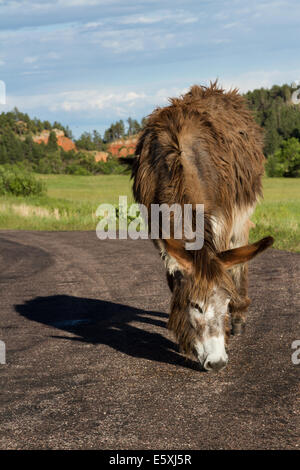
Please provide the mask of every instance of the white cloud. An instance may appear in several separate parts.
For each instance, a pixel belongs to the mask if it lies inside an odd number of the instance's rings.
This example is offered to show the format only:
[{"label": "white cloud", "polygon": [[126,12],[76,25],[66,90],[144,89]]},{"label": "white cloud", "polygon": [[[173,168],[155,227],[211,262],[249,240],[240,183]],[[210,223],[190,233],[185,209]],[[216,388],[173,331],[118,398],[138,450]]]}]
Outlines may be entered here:
[{"label": "white cloud", "polygon": [[[157,106],[165,105],[170,97],[179,96],[187,92],[188,87],[178,87],[170,85],[169,87],[159,88],[145,91],[143,90],[138,90],[114,88],[104,90],[94,89],[64,91],[53,93],[25,96],[8,96],[7,101],[9,109],[15,106],[22,110],[30,112],[34,112],[45,109],[52,113],[60,114],[62,112],[69,114],[80,113],[84,112],[85,115],[101,113],[102,116],[127,117],[131,109],[130,114],[136,114],[141,113],[148,114]],[[275,70],[268,72],[262,70],[250,72],[232,77],[219,77],[219,83],[226,89],[238,88],[241,93],[257,88],[265,87],[270,87],[275,83],[290,83],[300,77],[300,69],[288,72],[283,72],[279,70]],[[208,84],[209,80],[201,80],[201,84]]]},{"label": "white cloud", "polygon": [[300,76],[300,69],[288,70],[274,70],[268,70],[270,71],[261,70],[253,71],[241,74],[231,78],[220,77],[219,82],[220,80],[221,85],[228,89],[237,87],[242,93],[258,88],[269,88],[276,84],[282,84],[287,83],[289,84]]},{"label": "white cloud", "polygon": [[137,93],[132,91],[123,93],[111,93],[105,94],[92,90],[86,90],[88,91],[68,92],[61,94],[62,101],[51,106],[52,110],[55,110],[60,108],[65,111],[98,110],[103,110],[108,108],[123,109],[121,105],[130,106],[137,105],[141,99],[145,99],[146,95],[143,93]]},{"label": "white cloud", "polygon": [[83,6],[92,6],[99,5],[115,3],[111,0],[57,0],[57,4],[62,7],[71,7],[76,6],[74,7]]},{"label": "white cloud", "polygon": [[89,29],[90,28],[96,28],[103,25],[105,23],[101,22],[97,21],[98,22],[94,21],[96,22],[89,22],[84,25],[84,27]]},{"label": "white cloud", "polygon": [[118,40],[111,40],[111,39],[96,41],[94,42],[99,42],[99,43],[103,48],[110,49],[115,53],[124,53],[130,51],[140,51],[144,50],[144,43],[141,39],[137,38],[132,38],[134,39],[127,39],[126,41]]},{"label": "white cloud", "polygon": [[241,91],[300,79],[299,70],[290,70],[292,64],[297,65],[297,19],[300,13],[300,2],[293,0],[282,2],[278,0],[256,0],[247,4],[242,0],[227,0],[221,4],[215,0],[208,2],[190,2],[147,0],[137,1],[105,0],[12,0],[4,2],[0,1],[0,23],[4,26],[0,35],[0,43],[5,54],[0,54],[1,73],[9,83],[11,104],[36,115],[53,116],[59,120],[61,115],[71,122],[73,112],[78,122],[85,122],[90,113],[108,122],[120,116],[150,113],[154,106],[166,103],[168,97],[180,94],[183,87],[196,81],[203,83],[203,78],[213,78],[219,74],[221,82],[228,88],[239,86]]},{"label": "white cloud", "polygon": [[231,22],[233,23],[228,23],[224,25],[223,26],[224,29],[230,29],[236,27],[241,26],[240,23],[236,22]]},{"label": "white cloud", "polygon": [[232,41],[228,38],[214,38],[216,39],[212,39],[211,42],[213,44],[225,44],[230,42]]},{"label": "white cloud", "polygon": [[169,97],[178,96],[186,92],[187,89],[174,87],[153,90],[149,92],[129,90],[117,91],[113,89],[104,92],[96,89],[78,90],[47,94],[43,94],[28,96],[8,96],[7,100],[9,107],[17,106],[18,108],[28,112],[43,109],[47,109],[51,112],[58,113],[62,112],[72,113],[81,112],[94,113],[100,111],[107,114],[121,116],[125,117],[129,115],[128,109],[134,109],[134,113],[146,108],[146,112],[150,113],[154,107],[166,104]]},{"label": "white cloud", "polygon": [[29,8],[33,10],[46,10],[51,8],[62,9],[60,8],[79,7],[91,6],[104,5],[108,5],[114,3],[112,0],[53,0],[52,2],[48,1],[38,0],[24,0],[18,1],[14,0],[10,0],[7,4],[1,1],[0,4],[3,3],[5,7],[12,9],[15,8]]},{"label": "white cloud", "polygon": [[37,62],[38,58],[37,56],[29,56],[25,57],[23,61],[24,61],[25,64],[32,64],[36,62]]},{"label": "white cloud", "polygon": [[115,54],[123,54],[127,52],[131,52],[147,50],[147,52],[157,51],[168,48],[181,47],[192,41],[192,38],[188,35],[186,35],[171,33],[166,29],[162,29],[138,30],[127,28],[122,30],[116,29],[110,30],[99,30],[92,32],[89,36],[89,42],[92,46],[97,45],[105,50],[110,50]]},{"label": "white cloud", "polygon": [[165,21],[176,23],[186,24],[190,23],[194,23],[198,21],[198,17],[188,12],[182,10],[178,11],[166,10],[157,11],[152,13],[141,15],[129,15],[119,19],[119,23],[127,25],[134,24],[146,24],[144,25],[158,23]]},{"label": "white cloud", "polygon": [[49,52],[47,55],[48,58],[54,60],[56,60],[60,58],[61,56],[61,55],[55,52]]}]

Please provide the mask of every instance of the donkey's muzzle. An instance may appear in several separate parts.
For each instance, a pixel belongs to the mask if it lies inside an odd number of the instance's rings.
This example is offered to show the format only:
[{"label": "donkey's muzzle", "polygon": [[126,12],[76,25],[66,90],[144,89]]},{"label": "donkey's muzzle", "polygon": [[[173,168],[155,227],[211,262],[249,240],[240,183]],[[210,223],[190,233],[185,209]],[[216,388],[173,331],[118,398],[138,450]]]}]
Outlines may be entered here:
[{"label": "donkey's muzzle", "polygon": [[220,370],[226,366],[227,362],[226,360],[220,359],[219,361],[215,362],[210,360],[206,360],[204,366],[204,368],[208,371],[214,371],[216,372]]}]

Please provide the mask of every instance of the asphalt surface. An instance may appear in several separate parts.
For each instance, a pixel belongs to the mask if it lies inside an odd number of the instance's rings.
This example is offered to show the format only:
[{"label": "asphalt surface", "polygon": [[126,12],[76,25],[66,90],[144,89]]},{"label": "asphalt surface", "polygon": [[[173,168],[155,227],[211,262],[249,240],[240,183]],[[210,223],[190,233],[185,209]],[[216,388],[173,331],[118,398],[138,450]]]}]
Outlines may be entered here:
[{"label": "asphalt surface", "polygon": [[229,350],[229,366],[218,373],[201,372],[197,364],[182,357],[166,326],[170,297],[163,268],[157,252],[150,241],[114,240],[99,241],[94,232],[32,232],[0,231],[0,339],[5,342],[7,364],[0,366],[1,387],[0,412],[0,449],[273,449],[297,449],[300,445],[299,380],[300,366],[292,363],[292,342],[300,338],[299,262],[300,256],[271,249],[252,262],[250,270],[250,292],[252,299],[246,331],[243,335],[232,338]]}]

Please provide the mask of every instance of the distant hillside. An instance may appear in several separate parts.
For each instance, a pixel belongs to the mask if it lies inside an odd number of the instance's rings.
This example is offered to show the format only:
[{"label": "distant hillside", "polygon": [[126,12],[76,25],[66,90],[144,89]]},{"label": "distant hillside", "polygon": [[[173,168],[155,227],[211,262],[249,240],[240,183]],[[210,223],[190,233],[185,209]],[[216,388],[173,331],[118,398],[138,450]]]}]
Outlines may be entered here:
[{"label": "distant hillside", "polygon": [[35,117],[36,118],[31,119],[27,113],[22,113],[16,107],[12,111],[5,113],[3,111],[0,115],[0,135],[9,130],[20,136],[29,135],[37,135],[45,130],[50,131],[55,129],[63,131],[65,136],[72,140],[73,136],[71,131],[68,126],[64,126],[56,121],[52,124],[48,121],[43,121]]},{"label": "distant hillside", "polygon": [[[12,112],[0,113],[0,164],[7,163],[21,163],[37,172],[46,173],[59,173],[94,174],[113,171],[122,171],[118,161],[118,157],[126,157],[134,154],[138,136],[145,123],[145,118],[140,122],[129,117],[126,121],[120,120],[111,124],[102,137],[98,131],[84,132],[79,139],[74,140],[70,129],[57,122],[42,121],[36,118],[31,119],[28,115],[15,108]],[[271,156],[282,148],[283,143],[293,137],[300,142],[300,106],[292,103],[291,98],[293,91],[292,87],[286,84],[281,86],[274,85],[271,89],[258,89],[248,92],[244,96],[258,124],[265,129],[265,141],[264,150],[266,157]]]},{"label": "distant hillside", "polygon": [[275,85],[270,89],[261,88],[250,91],[244,95],[248,103],[250,109],[251,109],[258,124],[264,128],[265,132],[265,144],[264,149],[266,156],[273,154],[280,146],[283,141],[293,137],[300,138],[300,106],[292,103],[291,98],[294,89],[290,86],[286,84],[281,86]]},{"label": "distant hillside", "polygon": [[134,153],[137,135],[141,130],[145,122],[145,117],[139,122],[136,120],[129,117],[126,121],[120,120],[111,124],[109,128],[104,131],[103,138],[97,130],[93,130],[92,132],[84,132],[75,142],[77,148],[85,150],[101,152],[106,152],[111,155],[117,157],[131,155]]}]

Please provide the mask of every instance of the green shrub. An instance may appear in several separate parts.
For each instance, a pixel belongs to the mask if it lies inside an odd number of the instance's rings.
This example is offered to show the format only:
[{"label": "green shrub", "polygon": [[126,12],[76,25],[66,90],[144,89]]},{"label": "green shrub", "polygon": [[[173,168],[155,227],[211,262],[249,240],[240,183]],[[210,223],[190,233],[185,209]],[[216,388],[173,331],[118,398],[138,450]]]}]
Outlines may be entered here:
[{"label": "green shrub", "polygon": [[109,157],[107,161],[106,162],[100,161],[97,164],[97,173],[104,174],[125,174],[129,172],[127,168],[117,158]]},{"label": "green shrub", "polygon": [[34,169],[37,173],[48,174],[60,174],[64,173],[64,166],[60,155],[60,151],[58,150],[55,152],[50,153],[45,157],[40,159]]},{"label": "green shrub", "polygon": [[84,167],[77,163],[72,163],[65,168],[65,173],[75,175],[82,175],[86,176],[91,175],[90,171],[89,171]]},{"label": "green shrub", "polygon": [[268,176],[273,177],[300,177],[300,143],[298,139],[294,137],[282,142],[280,149],[272,155],[268,157],[266,165],[266,171]]},{"label": "green shrub", "polygon": [[266,163],[266,172],[269,177],[282,177],[284,172],[284,170],[283,166],[280,162],[276,153],[274,154],[269,156]]},{"label": "green shrub", "polygon": [[37,179],[33,174],[26,171],[16,166],[0,165],[0,195],[11,194],[17,196],[21,196],[40,195],[45,192],[45,187],[43,183]]}]

